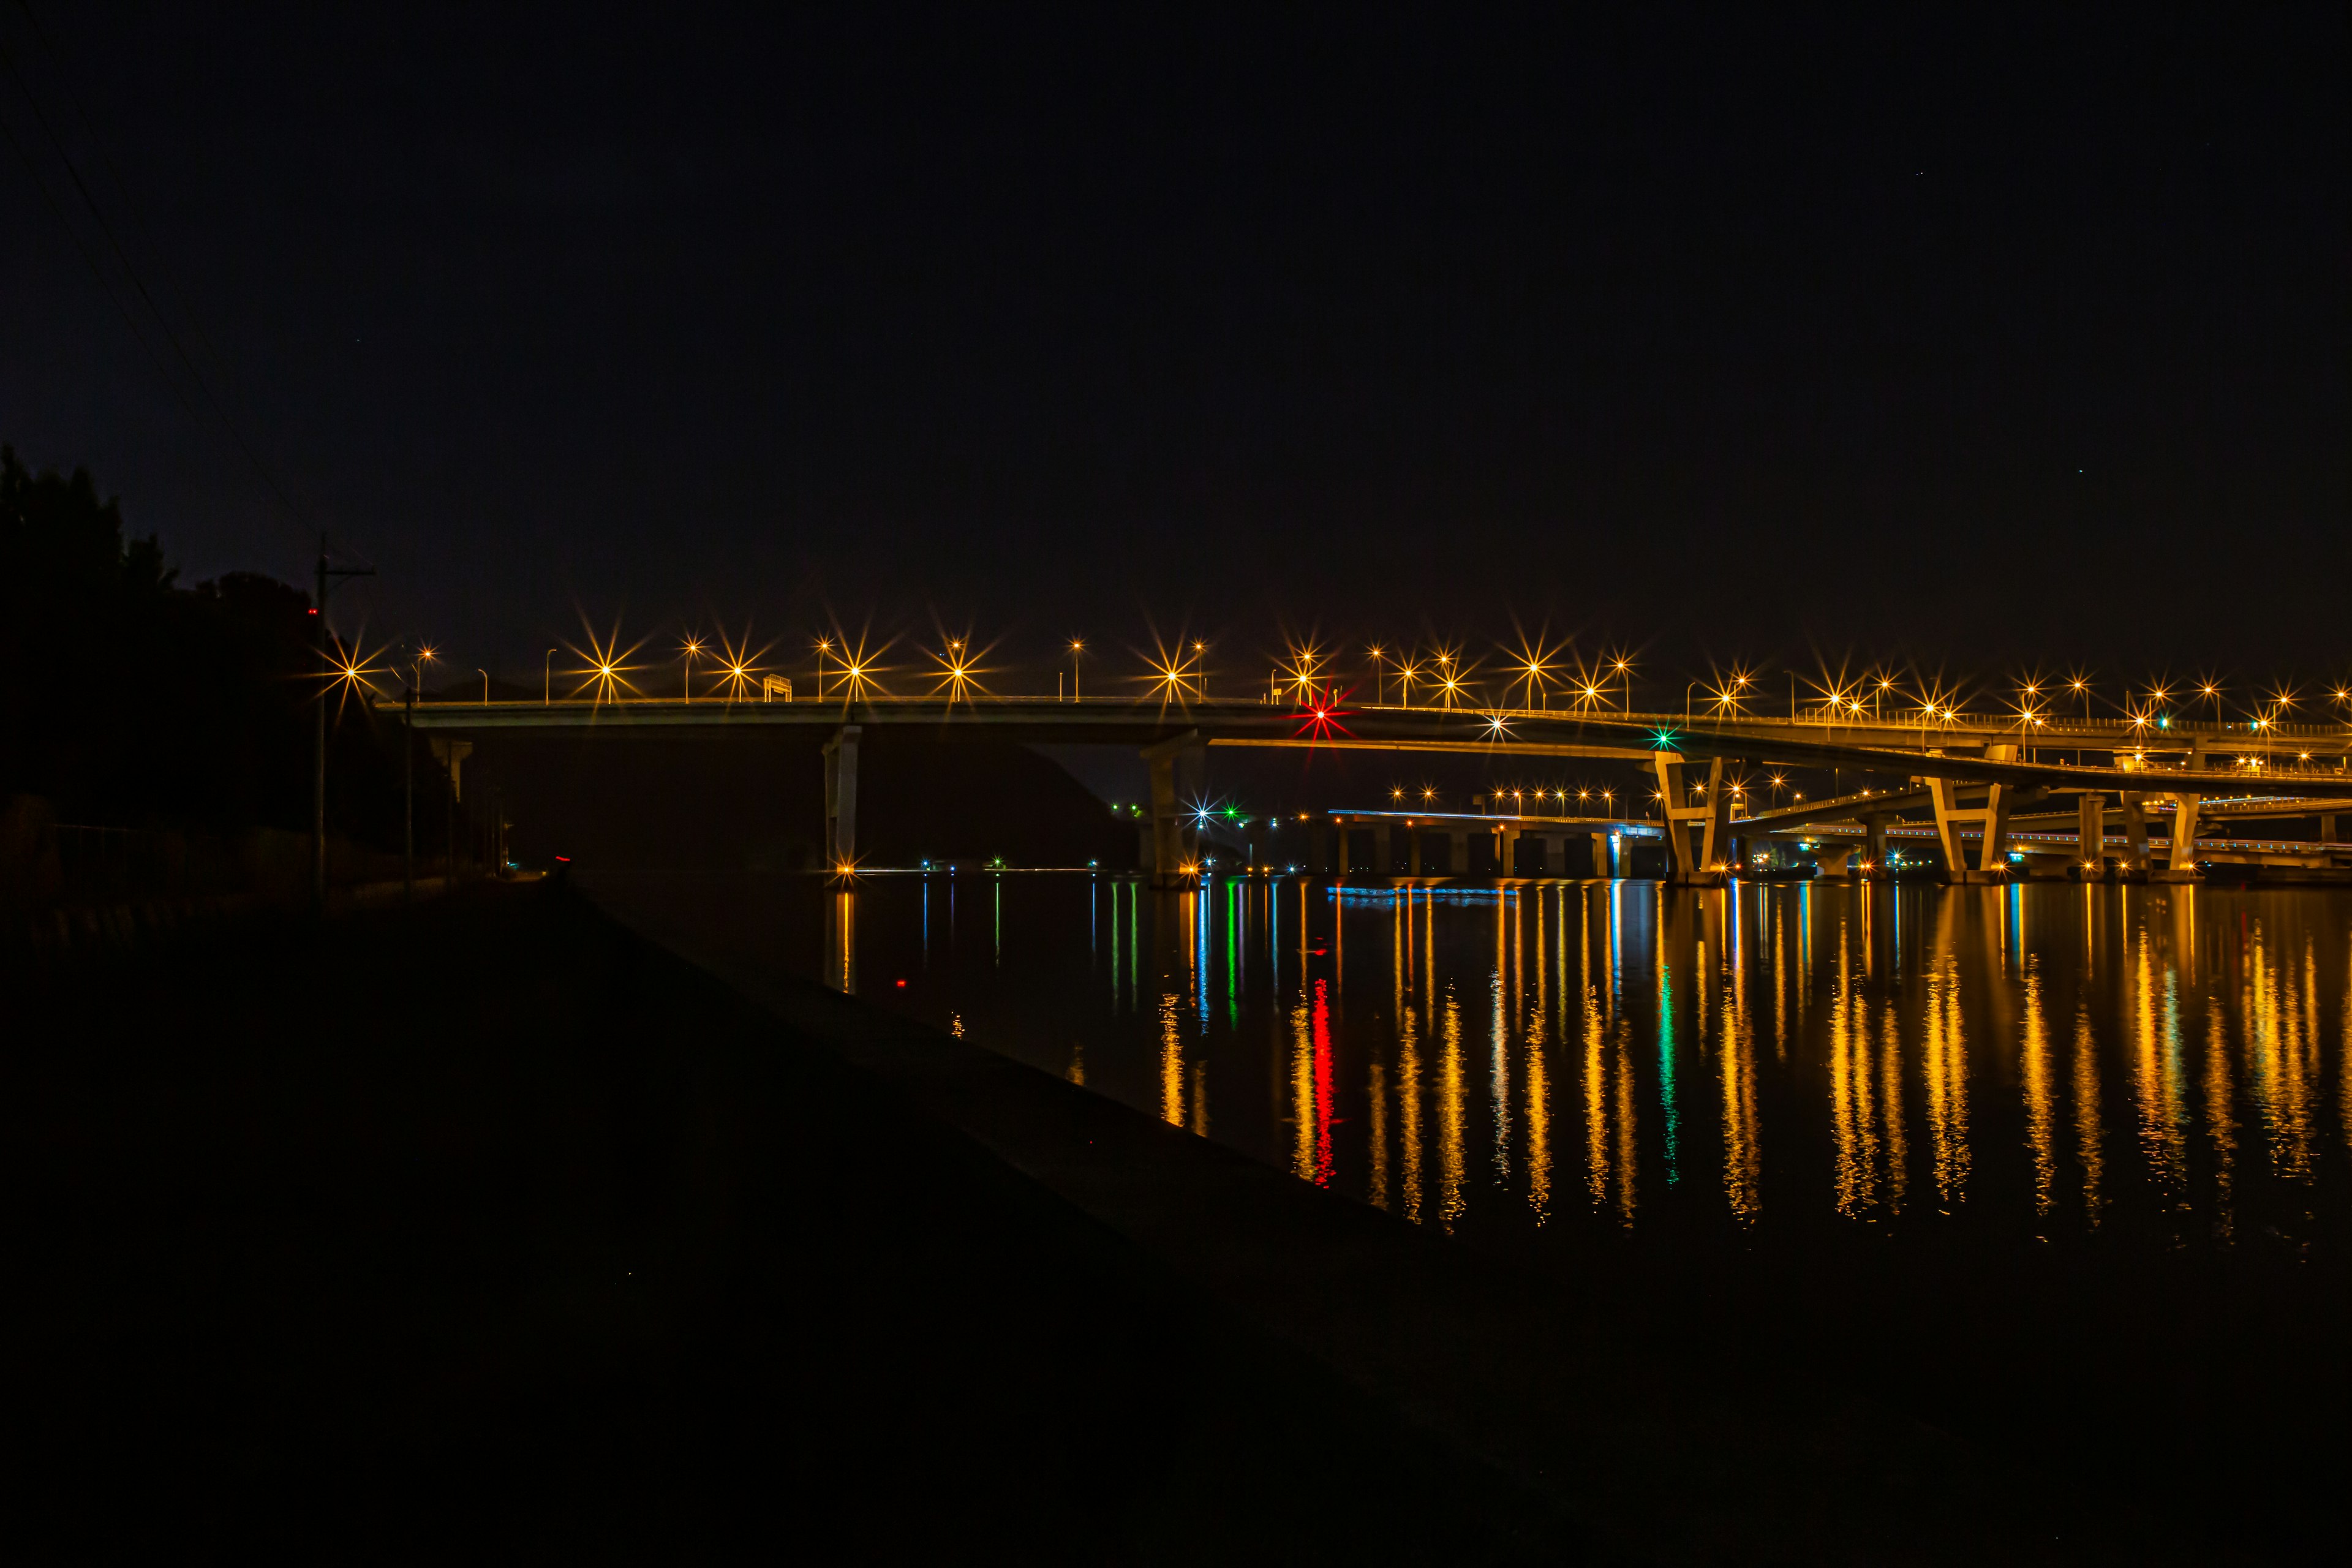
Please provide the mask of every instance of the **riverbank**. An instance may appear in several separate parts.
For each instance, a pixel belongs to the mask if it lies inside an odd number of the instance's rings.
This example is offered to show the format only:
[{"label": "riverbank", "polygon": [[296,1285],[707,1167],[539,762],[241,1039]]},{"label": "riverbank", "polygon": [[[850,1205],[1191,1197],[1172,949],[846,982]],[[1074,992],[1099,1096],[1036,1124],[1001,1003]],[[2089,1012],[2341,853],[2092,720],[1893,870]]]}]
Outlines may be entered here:
[{"label": "riverbank", "polygon": [[[637,934],[564,888],[476,887],[417,910],[360,910],[323,925],[255,915],[52,971],[26,1000],[0,1099],[37,1352],[11,1367],[18,1470],[50,1499],[44,1556],[87,1557],[100,1536],[181,1551],[629,1559],[795,1551],[855,1560],[943,1553],[1052,1562],[2261,1562],[2213,1499],[2172,1505],[2221,1477],[2180,1466],[2177,1430],[2135,1458],[2091,1384],[2072,1450],[2015,1452],[1994,1426],[1934,1424],[1854,1380],[1815,1380],[1792,1355],[1802,1324],[1750,1317],[1717,1279],[1648,1288],[1517,1265],[1332,1194],[1089,1092],[779,972],[756,929],[714,947],[618,899]],[[1854,1344],[1899,1336],[1916,1289],[1833,1286]],[[2318,1457],[2275,1424],[2247,1444],[2298,1474]],[[2064,1365],[1986,1383],[2064,1398]],[[2228,1506],[2308,1516],[2316,1500],[2252,1492]],[[2131,1334],[2105,1290],[2067,1308]]]},{"label": "riverbank", "polygon": [[371,1561],[443,1555],[613,1560],[790,1553],[877,1561],[932,1552],[1041,1561],[1356,1560],[1576,1561],[1580,1536],[1541,1498],[1423,1432],[1313,1360],[1186,1285],[1160,1263],[833,1052],[561,889],[482,887],[414,910],[360,911],[321,926],[262,915],[215,923],[49,973],[23,999],[4,1093],[18,1278],[35,1325],[8,1374],[18,1492],[47,1500],[27,1542],[37,1560],[82,1559],[133,1545],[204,1557],[275,1551]]}]

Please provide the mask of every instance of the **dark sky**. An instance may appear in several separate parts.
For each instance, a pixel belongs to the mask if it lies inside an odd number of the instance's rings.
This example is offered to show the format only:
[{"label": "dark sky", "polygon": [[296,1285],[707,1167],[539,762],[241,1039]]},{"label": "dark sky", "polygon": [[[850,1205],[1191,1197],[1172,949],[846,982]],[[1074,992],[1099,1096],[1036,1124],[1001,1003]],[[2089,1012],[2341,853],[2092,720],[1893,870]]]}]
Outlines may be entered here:
[{"label": "dark sky", "polygon": [[[535,677],[550,636],[621,616],[629,637],[751,620],[797,660],[827,614],[887,633],[965,627],[1039,668],[1073,630],[1110,649],[1183,627],[1215,638],[1220,670],[1260,673],[1286,630],[1495,647],[1519,626],[1639,647],[1661,689],[1707,661],[1894,657],[1988,680],[2018,665],[2325,678],[2346,668],[2347,123],[2344,6],[2062,18],[1961,7],[1858,22],[1859,9],[1738,24],[1652,7],[1632,21],[1578,6],[1543,30],[1343,6],[1233,12],[786,10],[683,25],[667,6],[500,17],[422,6],[141,7],[0,0],[0,38],[138,272],[130,281],[16,79],[1,81],[0,258],[0,431],[35,462],[89,465],[195,577],[245,566],[300,579],[319,525],[383,574],[349,601],[372,631],[439,638],[457,663]],[[300,512],[264,484],[220,408]]]}]

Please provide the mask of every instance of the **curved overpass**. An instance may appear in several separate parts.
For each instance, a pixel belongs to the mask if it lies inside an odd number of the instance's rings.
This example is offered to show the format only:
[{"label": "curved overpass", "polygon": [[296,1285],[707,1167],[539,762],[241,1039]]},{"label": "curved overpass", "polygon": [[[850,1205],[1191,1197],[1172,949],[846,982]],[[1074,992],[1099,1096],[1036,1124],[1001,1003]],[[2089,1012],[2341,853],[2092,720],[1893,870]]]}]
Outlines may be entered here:
[{"label": "curved overpass", "polygon": [[[379,703],[385,714],[406,714],[419,730],[457,734],[498,731],[623,731],[791,728],[826,737],[828,846],[835,865],[854,864],[856,742],[868,726],[1030,742],[1134,746],[1150,762],[1156,875],[1174,880],[1187,865],[1176,786],[1177,764],[1212,747],[1327,748],[1512,757],[1580,757],[1639,762],[1654,768],[1666,808],[1675,880],[1707,881],[1723,876],[1732,825],[1726,767],[1738,763],[1865,771],[1918,780],[1935,811],[1955,879],[1994,875],[2004,862],[2009,812],[2054,794],[2117,795],[2130,811],[2145,797],[2173,800],[2177,851],[2194,846],[2197,803],[2209,795],[2240,795],[2253,776],[2270,796],[2322,798],[2348,793],[2341,764],[2348,732],[2337,727],[2301,726],[2284,743],[2337,761],[2339,767],[2267,770],[2190,765],[2242,738],[2168,734],[2162,743],[2186,749],[2180,767],[2139,761],[2147,733],[2106,721],[2046,724],[2027,736],[1981,721],[1924,728],[1741,716],[1686,722],[1677,715],[1363,705],[1297,710],[1256,700],[1140,702],[1127,699],[865,697],[844,701],[736,701],[631,698],[616,700]],[[2056,749],[2106,755],[2108,761],[2046,761],[2033,753]],[[1961,824],[1979,841],[1979,866],[1969,867],[1961,851]]]}]

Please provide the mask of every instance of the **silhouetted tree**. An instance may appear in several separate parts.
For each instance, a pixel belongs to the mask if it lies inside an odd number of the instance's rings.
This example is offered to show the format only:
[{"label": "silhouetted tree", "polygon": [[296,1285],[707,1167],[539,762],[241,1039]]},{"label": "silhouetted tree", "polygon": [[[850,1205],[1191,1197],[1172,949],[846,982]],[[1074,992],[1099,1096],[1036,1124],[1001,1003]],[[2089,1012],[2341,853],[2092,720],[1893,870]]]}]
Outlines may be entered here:
[{"label": "silhouetted tree", "polygon": [[[309,595],[261,574],[236,572],[184,591],[154,536],[126,538],[118,500],[101,498],[89,472],[30,471],[11,447],[0,447],[0,794],[43,796],[64,820],[231,832],[257,825],[299,830],[310,822],[310,704],[320,688],[309,635]],[[331,756],[330,826],[346,836],[390,848],[399,842],[398,731],[352,703],[335,711]],[[439,775],[427,759],[418,770],[437,822]]]}]

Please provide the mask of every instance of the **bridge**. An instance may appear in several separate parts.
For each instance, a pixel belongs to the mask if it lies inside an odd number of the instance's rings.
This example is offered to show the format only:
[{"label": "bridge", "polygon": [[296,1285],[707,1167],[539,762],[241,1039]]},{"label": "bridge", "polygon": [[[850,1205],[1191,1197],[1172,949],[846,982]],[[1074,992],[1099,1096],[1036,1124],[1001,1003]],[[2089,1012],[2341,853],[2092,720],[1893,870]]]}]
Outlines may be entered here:
[{"label": "bridge", "polygon": [[[1927,810],[1952,881],[1998,880],[2012,876],[2011,849],[2044,843],[2030,810],[2063,795],[2075,797],[2074,859],[2103,865],[2111,819],[2123,827],[2125,870],[2170,881],[2196,879],[2205,814],[2323,816],[2323,845],[2272,853],[2336,863],[2331,807],[2352,809],[2352,727],[2047,718],[2031,724],[1958,713],[1911,724],[1817,710],[1783,719],[1734,712],[1707,717],[1620,711],[1362,704],[1295,707],[1264,700],[1013,697],[892,698],[867,694],[833,701],[658,699],[378,704],[430,732],[790,729],[824,737],[827,859],[844,870],[855,866],[858,742],[869,727],[1040,742],[1133,746],[1150,764],[1151,858],[1155,882],[1180,885],[1200,865],[1181,793],[1200,784],[1210,748],[1314,748],[1534,759],[1571,757],[1637,763],[1655,775],[1661,816],[1651,820],[1515,818],[1500,830],[1490,815],[1470,828],[1423,814],[1328,813],[1317,819],[1346,830],[1361,825],[1379,836],[1406,824],[1416,865],[1423,833],[1506,832],[1543,841],[1616,832],[1663,836],[1673,882],[1712,885],[1735,873],[1738,838],[1858,837],[1866,859],[1883,866],[1886,835],[1905,836],[1904,811]],[[1740,767],[1775,765],[1906,778],[1913,787],[1741,814]],[[2151,846],[2149,826],[2169,829]]]}]

